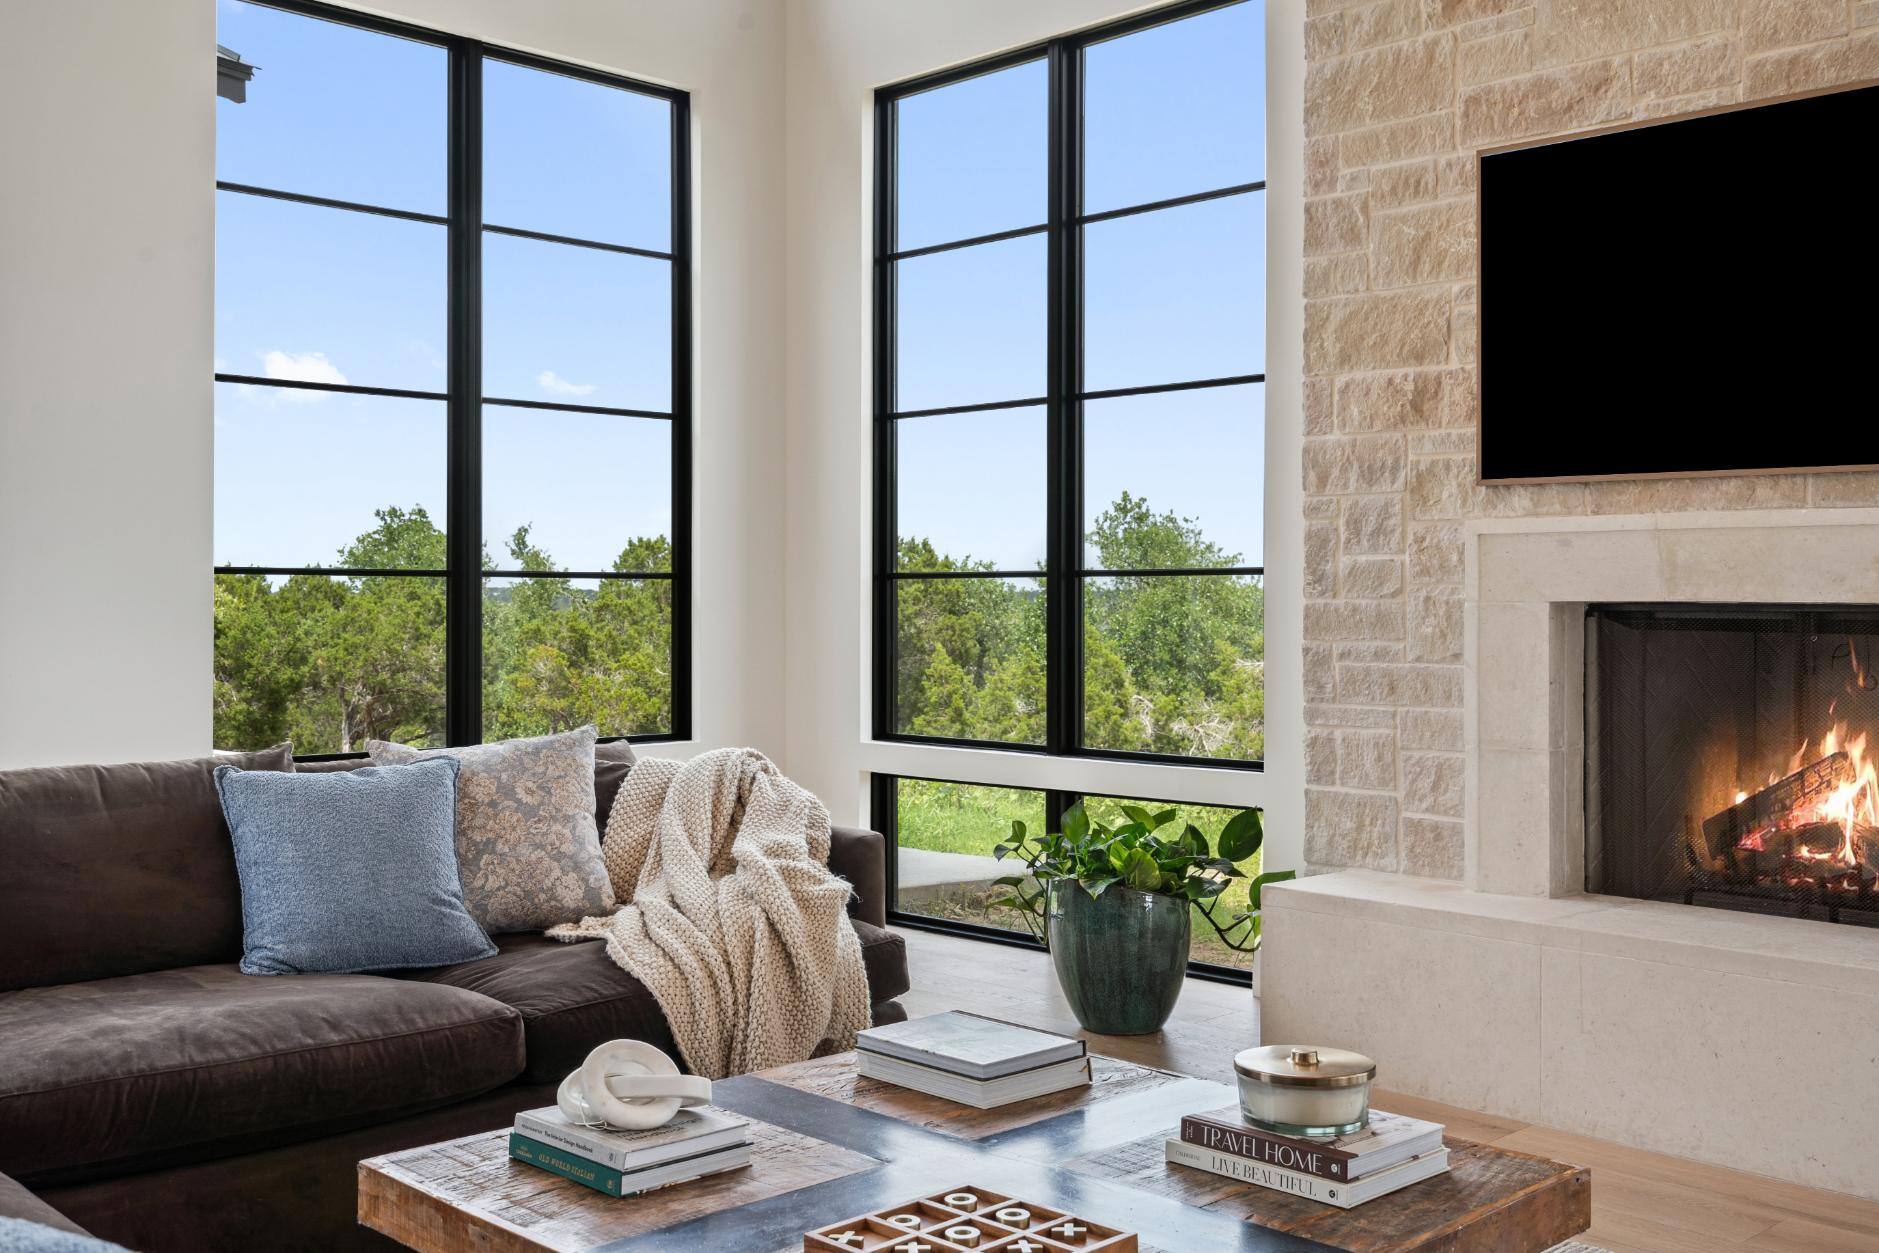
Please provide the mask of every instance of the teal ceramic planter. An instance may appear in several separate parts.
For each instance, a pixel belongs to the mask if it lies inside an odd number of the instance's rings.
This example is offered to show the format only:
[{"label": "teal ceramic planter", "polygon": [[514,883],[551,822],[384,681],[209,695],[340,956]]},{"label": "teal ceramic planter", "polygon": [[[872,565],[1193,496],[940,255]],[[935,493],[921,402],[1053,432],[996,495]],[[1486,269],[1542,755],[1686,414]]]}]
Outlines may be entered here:
[{"label": "teal ceramic planter", "polygon": [[1170,1016],[1183,986],[1191,939],[1188,902],[1116,885],[1094,900],[1076,883],[1059,881],[1051,886],[1047,914],[1049,949],[1059,982],[1078,1021],[1089,1031],[1114,1035],[1137,1035],[1157,1032]]}]

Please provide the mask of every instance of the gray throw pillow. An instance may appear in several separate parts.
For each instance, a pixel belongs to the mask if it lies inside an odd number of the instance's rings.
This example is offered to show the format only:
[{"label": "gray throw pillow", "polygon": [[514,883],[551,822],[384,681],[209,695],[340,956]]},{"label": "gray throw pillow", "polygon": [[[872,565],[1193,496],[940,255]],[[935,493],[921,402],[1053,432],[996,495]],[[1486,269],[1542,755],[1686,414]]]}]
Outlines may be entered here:
[{"label": "gray throw pillow", "polygon": [[232,837],[241,890],[244,938],[240,969],[248,974],[331,973],[439,966],[493,956],[497,950],[465,909],[454,844],[457,763],[448,759],[393,767],[374,767],[334,774],[284,774],[217,767],[214,778]]},{"label": "gray throw pillow", "polygon": [[603,844],[611,809],[621,787],[637,759],[631,744],[623,739],[597,744],[595,752],[595,819]]},{"label": "gray throw pillow", "polygon": [[612,912],[617,903],[601,854],[595,811],[595,726],[565,733],[472,746],[427,750],[372,739],[367,746],[375,762],[400,763],[449,758],[462,763],[457,793],[457,857],[469,913],[490,933],[536,930]]}]

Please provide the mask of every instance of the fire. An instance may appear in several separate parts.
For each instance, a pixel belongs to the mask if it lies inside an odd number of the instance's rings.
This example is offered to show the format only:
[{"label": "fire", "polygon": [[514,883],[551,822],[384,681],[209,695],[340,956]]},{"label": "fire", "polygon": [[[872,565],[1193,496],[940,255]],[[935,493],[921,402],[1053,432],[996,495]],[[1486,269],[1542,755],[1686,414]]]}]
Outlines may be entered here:
[{"label": "fire", "polygon": [[[1811,740],[1804,740],[1789,760],[1788,771],[1790,777],[1811,762],[1823,762],[1844,751],[1851,765],[1850,776],[1826,792],[1788,810],[1774,821],[1744,834],[1735,846],[1741,850],[1767,851],[1771,834],[1829,826],[1839,827],[1839,845],[1823,851],[1795,841],[1787,854],[1798,862],[1812,864],[1830,873],[1858,866],[1860,833],[1879,830],[1879,761],[1868,755],[1869,736],[1865,731],[1850,736],[1846,723],[1837,723],[1823,738],[1817,751],[1810,753]],[[1738,789],[1733,802],[1738,805],[1749,799],[1750,792]],[[1772,774],[1764,787],[1771,787],[1781,778]]]}]

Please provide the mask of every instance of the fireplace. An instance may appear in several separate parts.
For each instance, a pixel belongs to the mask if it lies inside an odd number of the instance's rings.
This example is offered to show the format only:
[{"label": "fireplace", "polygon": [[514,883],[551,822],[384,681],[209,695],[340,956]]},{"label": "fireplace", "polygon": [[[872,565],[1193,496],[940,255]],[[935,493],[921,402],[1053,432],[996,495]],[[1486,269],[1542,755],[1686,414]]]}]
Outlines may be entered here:
[{"label": "fireplace", "polygon": [[1585,880],[1589,892],[1873,927],[1879,926],[1879,698],[1879,606],[1612,604],[1588,606],[1586,617]]}]

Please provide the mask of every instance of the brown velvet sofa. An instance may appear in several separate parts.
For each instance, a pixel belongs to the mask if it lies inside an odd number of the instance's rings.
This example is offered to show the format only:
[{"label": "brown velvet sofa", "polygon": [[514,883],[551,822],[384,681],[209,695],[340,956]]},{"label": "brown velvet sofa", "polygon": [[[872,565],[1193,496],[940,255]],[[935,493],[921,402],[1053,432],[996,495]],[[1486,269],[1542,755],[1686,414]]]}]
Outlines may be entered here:
[{"label": "brown velvet sofa", "polygon": [[[555,1084],[599,1041],[636,1037],[674,1049],[662,1011],[644,986],[609,961],[600,943],[558,944],[536,935],[497,936],[499,955],[458,966],[388,975],[246,976],[238,972],[242,928],[238,881],[207,760],[0,772],[0,1177],[0,1215],[43,1204],[95,1235],[147,1253],[232,1249],[317,1250],[396,1247],[355,1224],[356,1162],[365,1157],[506,1125],[517,1110],[552,1103]],[[905,1018],[895,999],[909,988],[903,940],[884,929],[884,841],[874,832],[837,828],[829,864],[856,888],[850,919],[861,938],[876,1023]],[[602,818],[628,766],[618,758],[600,767],[596,804]],[[300,768],[346,769],[358,761]]]}]

